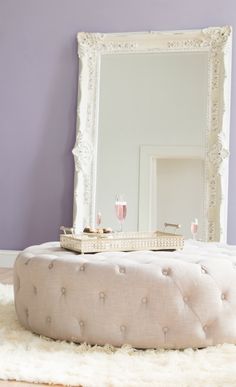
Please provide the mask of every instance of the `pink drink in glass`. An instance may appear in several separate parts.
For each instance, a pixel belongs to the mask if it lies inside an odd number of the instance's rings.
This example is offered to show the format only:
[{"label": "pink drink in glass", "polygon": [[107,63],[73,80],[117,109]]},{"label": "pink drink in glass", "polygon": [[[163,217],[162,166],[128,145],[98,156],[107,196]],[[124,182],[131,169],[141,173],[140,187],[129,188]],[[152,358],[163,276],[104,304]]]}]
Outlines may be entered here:
[{"label": "pink drink in glass", "polygon": [[102,215],[100,211],[98,211],[96,219],[97,226],[100,226],[102,218]]},{"label": "pink drink in glass", "polygon": [[124,201],[122,201],[116,200],[115,204],[115,208],[116,214],[117,217],[120,222],[120,230],[118,231],[122,231],[123,222],[126,217],[127,211],[127,203]]},{"label": "pink drink in glass", "polygon": [[195,219],[191,224],[191,229],[192,237],[195,241],[196,240],[198,229],[198,219]]}]

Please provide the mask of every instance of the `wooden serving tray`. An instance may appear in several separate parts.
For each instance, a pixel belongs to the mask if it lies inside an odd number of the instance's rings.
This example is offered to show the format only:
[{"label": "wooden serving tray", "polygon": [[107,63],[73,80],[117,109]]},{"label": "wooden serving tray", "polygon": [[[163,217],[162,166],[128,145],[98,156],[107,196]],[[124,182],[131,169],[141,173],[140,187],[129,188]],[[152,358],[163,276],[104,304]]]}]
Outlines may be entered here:
[{"label": "wooden serving tray", "polygon": [[181,235],[158,231],[153,232],[113,232],[108,234],[86,233],[82,233],[77,235],[71,234],[60,234],[60,243],[63,248],[81,253],[90,253],[116,251],[130,251],[153,250],[173,250],[182,249],[184,245],[184,237]]}]

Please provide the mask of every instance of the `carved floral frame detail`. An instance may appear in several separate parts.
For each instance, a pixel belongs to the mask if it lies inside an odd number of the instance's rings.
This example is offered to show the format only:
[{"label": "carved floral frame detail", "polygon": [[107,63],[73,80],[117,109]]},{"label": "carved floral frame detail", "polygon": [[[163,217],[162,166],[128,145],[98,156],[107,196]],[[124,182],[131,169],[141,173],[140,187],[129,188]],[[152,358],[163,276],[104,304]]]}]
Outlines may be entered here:
[{"label": "carved floral frame detail", "polygon": [[100,63],[102,55],[107,54],[127,53],[174,52],[199,52],[204,51],[208,53],[208,104],[205,157],[205,178],[204,184],[205,188],[204,209],[205,220],[204,233],[206,241],[226,241],[227,228],[228,176],[229,141],[230,92],[231,72],[231,56],[232,34],[231,26],[213,27],[199,30],[162,32],[122,33],[109,34],[97,33],[88,33],[82,32],[77,35],[78,45],[79,67],[77,122],[76,141],[73,151],[75,166],[73,226],[76,231],[81,231],[85,225],[93,225],[95,218],[96,179],[97,165],[98,112],[99,100]]}]

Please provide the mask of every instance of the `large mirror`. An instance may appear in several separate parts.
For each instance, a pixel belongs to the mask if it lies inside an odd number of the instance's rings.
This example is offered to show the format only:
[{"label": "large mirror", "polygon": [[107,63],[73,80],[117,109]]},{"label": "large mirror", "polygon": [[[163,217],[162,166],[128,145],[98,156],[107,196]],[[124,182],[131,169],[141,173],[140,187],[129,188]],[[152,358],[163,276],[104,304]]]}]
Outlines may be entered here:
[{"label": "large mirror", "polygon": [[116,194],[123,194],[128,204],[127,216],[124,230],[149,230],[162,229],[164,222],[180,223],[185,237],[190,237],[190,223],[196,217],[199,222],[199,239],[207,241],[225,241],[227,232],[227,213],[230,77],[231,51],[231,27],[213,28],[199,30],[187,31],[110,34],[78,33],[79,81],[77,131],[76,143],[73,151],[75,163],[74,214],[74,228],[79,232],[87,225],[94,226],[97,211],[101,212],[104,226],[118,227],[114,207]]}]

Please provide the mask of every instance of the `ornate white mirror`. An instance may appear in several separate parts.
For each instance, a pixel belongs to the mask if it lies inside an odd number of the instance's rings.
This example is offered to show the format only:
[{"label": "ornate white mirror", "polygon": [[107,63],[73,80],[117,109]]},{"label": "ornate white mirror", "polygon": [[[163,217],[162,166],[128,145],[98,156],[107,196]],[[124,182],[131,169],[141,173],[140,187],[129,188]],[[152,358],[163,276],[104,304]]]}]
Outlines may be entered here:
[{"label": "ornate white mirror", "polygon": [[117,222],[114,209],[115,194],[123,193],[128,203],[128,211],[125,226],[128,231],[161,229],[164,222],[181,223],[183,235],[190,237],[190,222],[196,217],[199,221],[199,238],[208,241],[226,241],[227,225],[228,169],[231,44],[231,27],[214,28],[186,31],[113,34],[78,33],[79,77],[77,136],[73,152],[75,161],[74,214],[74,227],[78,232],[86,225],[94,225],[97,210],[101,211],[104,225],[116,228]]}]

